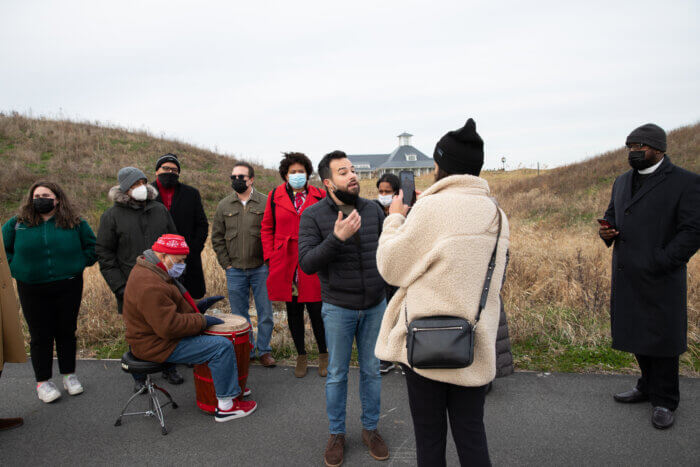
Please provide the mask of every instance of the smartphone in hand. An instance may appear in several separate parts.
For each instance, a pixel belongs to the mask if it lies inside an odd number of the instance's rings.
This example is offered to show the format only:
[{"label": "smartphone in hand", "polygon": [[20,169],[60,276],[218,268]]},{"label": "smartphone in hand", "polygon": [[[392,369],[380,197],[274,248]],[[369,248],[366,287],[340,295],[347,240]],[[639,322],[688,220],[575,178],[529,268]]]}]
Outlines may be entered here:
[{"label": "smartphone in hand", "polygon": [[597,220],[601,227],[605,228],[606,229],[614,229],[614,228],[607,220],[603,218],[602,218],[597,219]]},{"label": "smartphone in hand", "polygon": [[413,206],[416,200],[415,185],[414,174],[412,171],[404,170],[399,173],[401,191],[403,191],[403,204],[410,206]]}]

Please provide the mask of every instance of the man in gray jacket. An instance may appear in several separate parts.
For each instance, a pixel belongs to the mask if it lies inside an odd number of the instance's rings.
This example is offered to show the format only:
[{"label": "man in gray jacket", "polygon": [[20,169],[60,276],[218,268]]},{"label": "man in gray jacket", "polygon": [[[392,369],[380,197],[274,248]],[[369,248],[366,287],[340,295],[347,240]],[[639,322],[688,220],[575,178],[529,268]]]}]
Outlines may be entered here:
[{"label": "man in gray jacket", "polygon": [[[147,178],[142,171],[134,167],[124,167],[118,173],[118,185],[110,189],[108,198],[115,203],[101,217],[96,243],[96,251],[102,275],[116,297],[118,313],[122,313],[125,286],[130,273],[138,257],[146,250],[162,235],[168,233],[177,233],[175,225],[168,211],[162,203],[156,201],[158,194],[157,190],[147,183]],[[180,384],[185,381],[173,365],[162,374],[171,384]],[[140,390],[144,380],[135,376],[135,391]]]},{"label": "man in gray jacket", "polygon": [[299,265],[306,274],[318,274],[321,283],[322,311],[329,355],[329,361],[326,391],[327,414],[330,422],[330,436],[323,459],[328,467],[340,465],[343,461],[348,373],[353,341],[357,342],[360,371],[360,396],[362,403],[363,442],[368,446],[370,455],[379,461],[389,458],[388,448],[377,431],[380,409],[381,378],[379,361],[373,353],[385,307],[385,283],[377,270],[376,252],[385,214],[376,203],[359,197],[360,185],[352,163],[342,151],[335,151],[324,156],[318,167],[318,172],[328,192],[328,196],[305,210],[301,217],[299,232]]}]

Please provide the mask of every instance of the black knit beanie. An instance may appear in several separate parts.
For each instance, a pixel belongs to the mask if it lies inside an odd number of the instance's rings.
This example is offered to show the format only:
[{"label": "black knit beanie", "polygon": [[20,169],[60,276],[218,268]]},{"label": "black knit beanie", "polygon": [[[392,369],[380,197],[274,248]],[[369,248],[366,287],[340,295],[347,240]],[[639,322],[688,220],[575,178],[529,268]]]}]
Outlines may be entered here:
[{"label": "black knit beanie", "polygon": [[626,140],[626,144],[637,143],[646,145],[658,150],[665,152],[667,148],[666,133],[662,128],[652,123],[648,123],[637,128],[630,133]]},{"label": "black knit beanie", "polygon": [[484,162],[483,141],[477,132],[474,120],[470,117],[462,128],[449,132],[442,137],[436,145],[434,153],[434,159],[440,168],[449,174],[467,174],[477,176],[479,175]]},{"label": "black knit beanie", "polygon": [[177,155],[170,153],[169,153],[162,156],[157,160],[155,169],[156,171],[160,168],[163,163],[169,162],[173,163],[178,166],[178,171],[182,170],[181,169],[179,161]]}]

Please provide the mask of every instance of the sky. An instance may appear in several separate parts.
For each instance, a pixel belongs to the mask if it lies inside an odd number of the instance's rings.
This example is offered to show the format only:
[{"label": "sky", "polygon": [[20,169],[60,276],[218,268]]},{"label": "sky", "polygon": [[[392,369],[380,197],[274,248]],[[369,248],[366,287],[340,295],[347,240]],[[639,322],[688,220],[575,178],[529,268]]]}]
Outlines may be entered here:
[{"label": "sky", "polygon": [[700,1],[687,1],[427,1],[201,1],[74,1],[5,0],[0,5],[0,112],[16,111],[34,116],[90,121],[142,130],[275,167],[283,151],[303,151],[316,162],[326,153],[339,148],[349,154],[389,153],[398,145],[397,135],[405,131],[413,134],[412,144],[431,157],[438,138],[473,117],[485,144],[485,168],[497,168],[504,156],[508,168],[564,165],[622,146],[629,131],[651,121],[668,130],[700,121]]}]

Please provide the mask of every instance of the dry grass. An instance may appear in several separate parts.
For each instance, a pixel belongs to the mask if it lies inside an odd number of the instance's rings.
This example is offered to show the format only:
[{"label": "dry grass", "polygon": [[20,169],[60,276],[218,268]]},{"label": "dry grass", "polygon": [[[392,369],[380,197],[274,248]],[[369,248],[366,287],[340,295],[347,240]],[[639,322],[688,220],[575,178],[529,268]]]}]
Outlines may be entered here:
[{"label": "dry grass", "polygon": [[[609,294],[610,252],[598,238],[595,218],[600,217],[607,205],[614,177],[627,169],[624,152],[620,149],[580,163],[542,172],[539,177],[534,170],[483,173],[511,222],[511,260],[506,284],[503,291],[517,362],[521,367],[532,368],[537,348],[548,357],[542,368],[571,368],[559,364],[572,348],[588,352],[609,348]],[[218,200],[230,192],[228,177],[233,160],[183,143],[164,140],[144,133],[79,123],[29,119],[18,115],[0,116],[0,162],[11,169],[0,171],[0,218],[3,222],[13,214],[26,189],[39,177],[49,176],[63,185],[96,230],[100,214],[108,207],[106,192],[114,184],[119,166],[134,165],[151,174],[156,157],[166,152],[176,152],[183,157],[183,181],[197,187],[201,192],[210,219]],[[123,346],[123,324],[116,312],[116,303],[95,265],[86,271],[83,305],[78,328],[79,347],[83,356],[116,355]],[[682,358],[682,374],[700,376],[700,258],[696,255],[689,264],[688,316],[690,349]],[[669,153],[675,163],[695,172],[700,171],[700,124],[676,130],[669,135]],[[225,277],[209,244],[202,255],[209,294],[226,295]],[[272,342],[278,357],[291,356],[293,352],[282,304],[275,304],[275,329]],[[632,371],[632,361],[607,365],[594,360],[572,367],[576,371]],[[262,192],[278,184],[277,172],[256,167],[257,185]],[[369,198],[376,197],[375,180],[362,180],[362,195]],[[431,175],[417,179],[419,190],[432,184]],[[314,348],[310,329],[307,335],[307,348]],[[220,309],[227,310],[229,305],[223,301]]]}]

